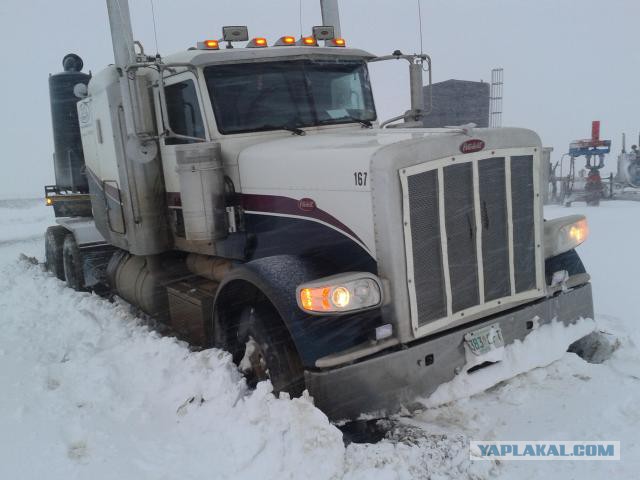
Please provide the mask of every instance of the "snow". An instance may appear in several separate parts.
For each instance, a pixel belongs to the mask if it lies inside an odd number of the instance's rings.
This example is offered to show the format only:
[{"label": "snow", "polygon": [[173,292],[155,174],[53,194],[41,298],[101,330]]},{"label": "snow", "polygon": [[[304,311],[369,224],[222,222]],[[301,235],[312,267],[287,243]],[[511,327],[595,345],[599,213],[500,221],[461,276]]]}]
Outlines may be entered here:
[{"label": "snow", "polygon": [[[566,326],[561,321],[555,321],[541,326],[529,334],[523,341],[517,340],[511,344],[494,350],[480,356],[470,354],[466,345],[467,353],[467,363],[459,374],[451,381],[441,385],[429,398],[424,399],[421,403],[427,407],[437,407],[482,392],[498,383],[539,367],[544,367],[563,357],[569,345],[593,332],[595,325],[594,319],[580,319],[574,324]],[[479,370],[470,375],[467,370],[486,362],[497,362],[492,367]]]},{"label": "snow", "polygon": [[[411,415],[378,422],[388,430],[385,439],[374,444],[343,444],[342,433],[307,399],[274,398],[267,382],[251,392],[226,353],[215,350],[191,352],[184,343],[160,335],[133,314],[124,302],[113,303],[91,294],[73,292],[46,272],[31,257],[43,260],[43,233],[52,222],[51,211],[40,201],[0,201],[0,479],[137,479],[246,478],[453,479],[604,478],[635,479],[640,468],[640,408],[640,328],[637,284],[640,202],[604,202],[598,209],[581,206],[548,208],[547,217],[585,212],[590,222],[591,238],[579,249],[593,280],[596,317],[591,356],[601,363],[589,363],[572,353],[563,353],[562,345],[593,329],[595,323],[587,318],[568,329],[556,324],[538,327],[524,342],[504,348],[500,353],[510,366],[477,371],[472,377],[493,376],[471,385],[455,379],[426,400],[430,407]],[[621,440],[621,462],[470,462],[468,447],[469,440]],[[469,395],[503,378],[509,378],[483,392]]]}]

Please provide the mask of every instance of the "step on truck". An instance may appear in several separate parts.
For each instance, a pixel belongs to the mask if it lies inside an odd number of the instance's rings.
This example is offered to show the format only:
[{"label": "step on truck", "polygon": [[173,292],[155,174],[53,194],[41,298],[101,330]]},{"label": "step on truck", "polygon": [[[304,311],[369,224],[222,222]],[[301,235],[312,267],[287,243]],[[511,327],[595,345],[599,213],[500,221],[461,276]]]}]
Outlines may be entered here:
[{"label": "step on truck", "polygon": [[[575,216],[544,222],[541,195],[541,140],[533,131],[517,128],[476,128],[472,125],[437,129],[423,129],[424,104],[422,71],[431,71],[431,59],[425,54],[379,56],[348,46],[341,36],[336,0],[322,0],[323,24],[304,37],[283,36],[275,41],[249,36],[246,26],[225,26],[220,39],[205,40],[170,56],[147,55],[139,41],[134,43],[127,1],[107,0],[115,62],[93,75],[82,74],[82,59],[73,53],[64,57],[64,72],[50,77],[57,185],[46,187],[46,202],[54,208],[57,224],[46,231],[46,262],[49,270],[71,288],[118,296],[167,325],[176,336],[200,348],[218,348],[229,352],[251,386],[268,378],[276,391],[299,396],[306,388],[318,406],[332,419],[352,419],[366,413],[391,413],[421,397],[428,397],[439,385],[467,372],[468,361],[523,338],[547,322],[558,321],[569,324],[593,315],[590,280],[574,248],[587,237],[585,217]],[[409,63],[412,109],[386,122],[377,118],[368,70],[369,63],[394,59]]]}]

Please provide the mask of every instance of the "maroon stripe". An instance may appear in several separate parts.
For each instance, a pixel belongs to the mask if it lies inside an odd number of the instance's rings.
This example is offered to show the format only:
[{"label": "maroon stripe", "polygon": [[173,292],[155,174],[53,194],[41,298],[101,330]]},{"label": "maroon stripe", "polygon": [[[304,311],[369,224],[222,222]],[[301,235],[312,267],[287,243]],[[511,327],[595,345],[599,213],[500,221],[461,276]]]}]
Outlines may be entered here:
[{"label": "maroon stripe", "polygon": [[[241,201],[243,209],[252,211],[277,214],[282,214],[318,220],[333,226],[337,230],[354,238],[359,242],[364,245],[364,243],[357,234],[339,220],[327,212],[316,207],[311,210],[305,209],[304,211],[300,206],[300,201],[289,197],[269,195],[247,194],[241,194]],[[180,192],[166,192],[167,204],[170,207],[182,207]]]},{"label": "maroon stripe", "polygon": [[300,201],[292,198],[280,196],[251,194],[242,194],[242,206],[246,210],[268,213],[292,215],[318,220],[328,224],[345,234],[349,235],[364,245],[364,242],[347,226],[327,212],[316,207],[311,211],[300,209]]},{"label": "maroon stripe", "polygon": [[182,207],[181,198],[181,196],[179,192],[167,192],[166,195],[167,201],[167,205],[170,207]]}]

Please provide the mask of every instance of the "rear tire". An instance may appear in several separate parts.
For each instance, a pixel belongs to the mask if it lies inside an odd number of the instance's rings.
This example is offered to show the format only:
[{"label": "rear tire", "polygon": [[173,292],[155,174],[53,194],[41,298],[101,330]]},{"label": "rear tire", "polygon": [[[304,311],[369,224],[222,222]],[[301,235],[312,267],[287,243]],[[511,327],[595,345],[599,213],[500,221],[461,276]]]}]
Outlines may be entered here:
[{"label": "rear tire", "polygon": [[248,384],[252,389],[261,381],[270,380],[273,386],[274,393],[286,392],[293,397],[300,396],[305,389],[304,370],[300,358],[287,330],[274,307],[267,302],[261,302],[254,306],[247,306],[242,311],[238,327],[235,348],[232,352],[234,361],[238,365],[245,375]]},{"label": "rear tire", "polygon": [[45,237],[45,262],[47,270],[55,275],[60,280],[64,281],[65,279],[63,256],[63,244],[68,231],[63,227],[58,225],[49,227],[47,229]]},{"label": "rear tire", "polygon": [[82,255],[73,235],[74,234],[67,234],[64,240],[63,247],[63,257],[64,273],[66,280],[67,286],[77,291],[83,291],[85,287]]}]

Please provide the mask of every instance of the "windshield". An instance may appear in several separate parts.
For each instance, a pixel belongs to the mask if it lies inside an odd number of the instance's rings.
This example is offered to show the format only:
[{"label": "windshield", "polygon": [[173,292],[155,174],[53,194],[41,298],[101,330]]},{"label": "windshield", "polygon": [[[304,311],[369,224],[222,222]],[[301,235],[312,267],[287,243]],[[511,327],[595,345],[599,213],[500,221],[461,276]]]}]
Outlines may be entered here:
[{"label": "windshield", "polygon": [[219,131],[224,134],[282,129],[354,122],[368,122],[376,120],[376,116],[366,64],[360,60],[327,59],[323,60],[303,60],[216,65],[204,68],[205,76]]}]

